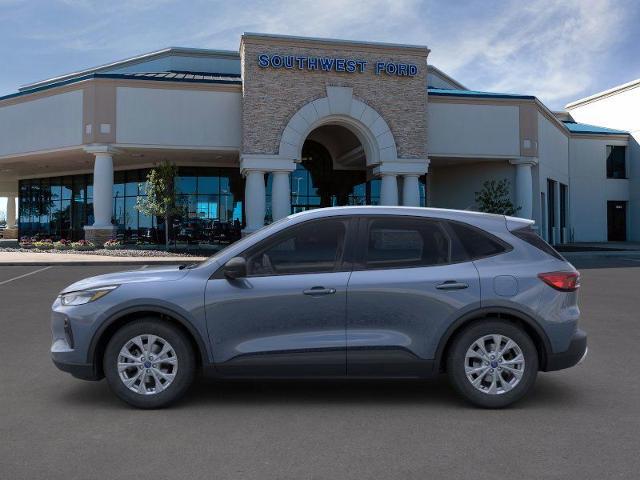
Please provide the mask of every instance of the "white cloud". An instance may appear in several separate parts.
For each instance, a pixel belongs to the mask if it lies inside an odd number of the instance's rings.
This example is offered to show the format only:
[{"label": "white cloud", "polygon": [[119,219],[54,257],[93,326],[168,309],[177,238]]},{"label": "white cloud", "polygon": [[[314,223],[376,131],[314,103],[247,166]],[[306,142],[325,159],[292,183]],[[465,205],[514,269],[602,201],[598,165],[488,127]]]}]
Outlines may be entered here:
[{"label": "white cloud", "polygon": [[[39,51],[61,56],[60,71],[70,71],[80,66],[67,67],[64,56],[69,52],[81,54],[83,59],[96,59],[84,67],[171,45],[237,49],[241,33],[246,31],[420,44],[426,44],[432,51],[429,61],[470,87],[476,89],[534,94],[554,107],[594,90],[609,59],[608,51],[614,48],[619,40],[629,36],[629,11],[638,11],[632,0],[505,0],[500,2],[412,0],[263,0],[248,2],[198,0],[190,2],[183,0],[112,0],[108,2],[93,0],[58,0],[47,4],[47,9],[26,8],[30,3],[20,3],[22,9],[5,9],[5,13],[21,11],[22,21],[35,20],[34,26],[19,33],[22,38],[40,44]],[[14,0],[0,0],[1,5]]]},{"label": "white cloud", "polygon": [[597,56],[605,54],[620,40],[625,20],[625,8],[621,3],[610,0],[567,0],[560,2],[541,0],[528,3],[525,9],[518,2],[503,10],[497,19],[478,22],[467,21],[459,36],[464,37],[457,41],[435,42],[433,59],[444,69],[463,77],[462,81],[474,88],[490,90],[534,94],[557,107],[566,100],[580,96],[595,84],[594,70]]}]

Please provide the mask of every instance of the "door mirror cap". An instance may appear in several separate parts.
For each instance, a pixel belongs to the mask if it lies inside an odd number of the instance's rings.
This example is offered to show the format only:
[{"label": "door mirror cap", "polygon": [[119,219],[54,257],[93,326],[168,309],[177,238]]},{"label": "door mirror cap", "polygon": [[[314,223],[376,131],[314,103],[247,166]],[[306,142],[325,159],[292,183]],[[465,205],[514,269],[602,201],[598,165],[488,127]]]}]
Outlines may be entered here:
[{"label": "door mirror cap", "polygon": [[224,266],[223,272],[226,278],[235,279],[246,277],[247,273],[246,260],[242,257],[235,257],[228,260]]}]

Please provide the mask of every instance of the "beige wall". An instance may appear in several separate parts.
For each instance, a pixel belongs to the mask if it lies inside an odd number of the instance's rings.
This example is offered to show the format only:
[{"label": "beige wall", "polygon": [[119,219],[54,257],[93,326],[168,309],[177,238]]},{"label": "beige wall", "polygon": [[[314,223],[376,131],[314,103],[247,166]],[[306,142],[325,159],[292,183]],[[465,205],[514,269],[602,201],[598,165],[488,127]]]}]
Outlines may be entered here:
[{"label": "beige wall", "polygon": [[213,91],[207,90],[118,87],[116,96],[117,114],[117,143],[122,144],[199,147],[209,147],[223,149],[239,149],[241,137],[241,95],[239,91]]},{"label": "beige wall", "polygon": [[515,202],[514,190],[515,182],[515,168],[506,161],[483,161],[471,159],[466,159],[454,165],[446,166],[431,166],[429,172],[430,177],[428,186],[429,190],[428,196],[431,207],[476,210],[475,197],[475,192],[480,191],[485,181],[507,179],[510,184],[511,199]]},{"label": "beige wall", "polygon": [[0,156],[62,148],[82,144],[83,98],[82,89],[44,97],[0,106]]},{"label": "beige wall", "polygon": [[515,158],[520,156],[519,109],[517,105],[499,105],[452,103],[437,102],[430,99],[427,115],[428,120],[427,141],[430,156],[464,155],[501,156],[509,156]]},{"label": "beige wall", "polygon": [[[283,130],[294,113],[310,101],[327,96],[326,86],[344,86],[353,88],[353,97],[359,99],[378,112],[388,124],[396,142],[398,157],[426,159],[426,101],[427,49],[408,49],[400,47],[373,48],[366,45],[349,43],[328,44],[290,39],[275,41],[269,38],[243,37],[241,48],[243,75],[243,130],[242,153],[277,154]],[[258,55],[263,53],[304,56],[323,56],[366,60],[368,64],[365,73],[350,73],[264,68],[258,67]],[[375,61],[390,61],[417,64],[419,73],[414,77],[403,77],[374,74]]]}]

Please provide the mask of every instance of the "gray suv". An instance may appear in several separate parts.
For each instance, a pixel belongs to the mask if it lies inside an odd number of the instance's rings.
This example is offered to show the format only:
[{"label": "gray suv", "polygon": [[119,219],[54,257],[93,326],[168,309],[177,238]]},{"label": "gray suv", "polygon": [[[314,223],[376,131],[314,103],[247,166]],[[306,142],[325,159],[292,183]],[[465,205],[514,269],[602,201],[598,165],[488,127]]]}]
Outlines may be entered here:
[{"label": "gray suv", "polygon": [[124,401],[139,408],[163,407],[184,394],[198,372],[225,378],[426,378],[445,371],[454,387],[464,398],[481,407],[500,408],[522,398],[531,388],[539,371],[553,371],[576,365],[586,354],[586,334],[577,327],[579,312],[577,304],[578,271],[535,233],[531,221],[496,215],[436,209],[400,207],[345,207],[320,209],[292,215],[236,242],[201,264],[142,270],[97,276],[69,285],[52,306],[53,361],[60,369],[82,379],[97,380],[105,377],[113,392]]}]

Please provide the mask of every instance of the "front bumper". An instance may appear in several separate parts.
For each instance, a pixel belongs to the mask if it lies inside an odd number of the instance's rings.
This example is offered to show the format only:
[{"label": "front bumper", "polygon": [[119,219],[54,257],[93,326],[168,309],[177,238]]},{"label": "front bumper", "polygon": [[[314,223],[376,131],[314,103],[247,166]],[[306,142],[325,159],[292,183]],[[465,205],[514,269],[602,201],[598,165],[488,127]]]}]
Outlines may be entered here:
[{"label": "front bumper", "polygon": [[568,348],[565,352],[552,353],[548,354],[547,358],[545,371],[555,371],[565,369],[574,366],[582,361],[587,356],[587,336],[585,332],[579,329],[577,329],[572,338]]}]

